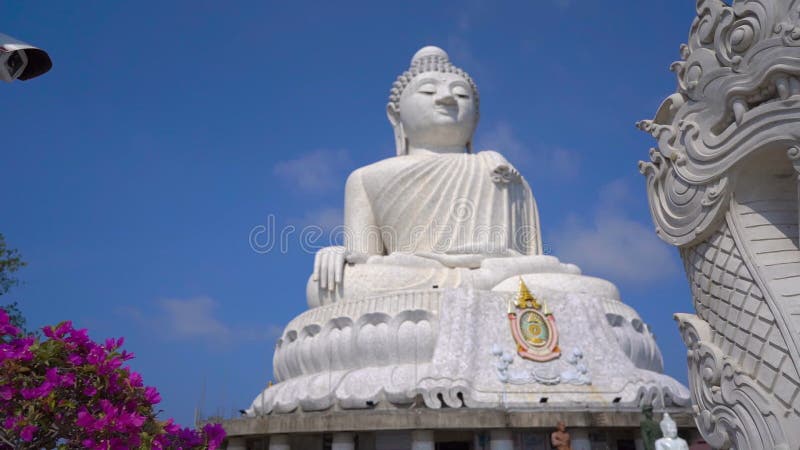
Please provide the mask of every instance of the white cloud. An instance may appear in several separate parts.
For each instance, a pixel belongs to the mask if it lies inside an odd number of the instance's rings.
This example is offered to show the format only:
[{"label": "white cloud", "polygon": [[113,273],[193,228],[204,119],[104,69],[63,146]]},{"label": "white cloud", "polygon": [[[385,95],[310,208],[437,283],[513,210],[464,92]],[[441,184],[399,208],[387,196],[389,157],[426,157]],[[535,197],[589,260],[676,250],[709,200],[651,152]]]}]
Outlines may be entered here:
[{"label": "white cloud", "polygon": [[117,309],[117,313],[137,323],[149,331],[155,331],[169,339],[203,341],[214,347],[226,346],[236,341],[274,341],[282,334],[282,327],[270,323],[257,328],[252,327],[232,326],[223,322],[220,318],[218,302],[208,297],[199,297],[187,299],[163,299],[156,301],[156,307],[151,309],[155,313],[150,317],[138,308],[124,306]]},{"label": "white cloud", "polygon": [[215,313],[218,304],[212,299],[204,297],[190,299],[165,299],[158,302],[160,308],[164,314],[162,319],[166,321],[168,331],[178,338],[205,338],[220,341],[226,341],[230,339],[232,334],[230,328],[220,321]]},{"label": "white cloud", "polygon": [[580,174],[581,156],[576,152],[568,149],[557,147],[549,147],[540,145],[532,148],[521,141],[516,135],[510,123],[504,121],[500,121],[486,131],[479,133],[476,137],[475,151],[491,149],[497,151],[504,155],[508,160],[524,173],[526,168],[535,169],[536,174],[545,174],[549,177],[563,179],[573,179]]},{"label": "white cloud", "polygon": [[338,188],[344,184],[349,169],[351,165],[350,153],[345,150],[330,150],[318,149],[291,160],[278,162],[273,169],[273,174],[289,185],[307,192],[314,192],[323,193],[327,190]]},{"label": "white cloud", "polygon": [[590,224],[575,216],[569,217],[553,236],[556,255],[563,261],[578,264],[586,274],[601,276],[613,282],[622,282],[639,285],[646,284],[675,275],[679,269],[675,262],[673,249],[658,238],[651,223],[646,224],[632,219],[625,213],[623,205],[630,200],[630,190],[623,180],[617,180],[601,188]]}]

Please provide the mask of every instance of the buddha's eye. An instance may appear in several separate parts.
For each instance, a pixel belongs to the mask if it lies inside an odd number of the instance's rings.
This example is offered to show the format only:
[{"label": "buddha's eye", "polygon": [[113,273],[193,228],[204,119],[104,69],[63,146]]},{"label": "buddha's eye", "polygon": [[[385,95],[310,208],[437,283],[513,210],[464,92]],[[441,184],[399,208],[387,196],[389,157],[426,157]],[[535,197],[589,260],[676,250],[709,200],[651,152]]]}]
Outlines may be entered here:
[{"label": "buddha's eye", "polygon": [[433,84],[429,83],[425,83],[418,88],[417,92],[420,93],[428,95],[432,95],[436,93],[436,88]]},{"label": "buddha's eye", "polygon": [[453,96],[454,95],[460,98],[467,99],[469,98],[469,94],[464,86],[458,85],[452,89]]}]

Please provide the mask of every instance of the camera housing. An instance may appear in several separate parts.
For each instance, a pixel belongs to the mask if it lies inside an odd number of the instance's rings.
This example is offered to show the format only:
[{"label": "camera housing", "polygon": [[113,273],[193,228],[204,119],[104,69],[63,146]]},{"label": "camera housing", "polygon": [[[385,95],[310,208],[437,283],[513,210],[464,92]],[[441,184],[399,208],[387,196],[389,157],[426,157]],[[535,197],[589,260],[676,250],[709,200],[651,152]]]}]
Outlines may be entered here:
[{"label": "camera housing", "polygon": [[41,75],[49,71],[52,66],[52,62],[48,54],[43,50],[4,34],[0,33],[0,79],[7,82],[10,82],[16,79],[23,80],[27,80]]}]

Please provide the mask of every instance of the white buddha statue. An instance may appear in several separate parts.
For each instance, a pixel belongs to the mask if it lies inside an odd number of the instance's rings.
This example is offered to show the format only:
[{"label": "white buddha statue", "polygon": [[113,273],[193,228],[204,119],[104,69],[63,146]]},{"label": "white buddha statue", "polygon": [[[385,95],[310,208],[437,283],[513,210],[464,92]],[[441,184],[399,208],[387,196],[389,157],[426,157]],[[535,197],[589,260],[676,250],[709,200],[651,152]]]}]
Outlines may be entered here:
[{"label": "white buddha statue", "polygon": [[542,249],[537,208],[529,184],[504,157],[495,151],[472,152],[472,141],[479,115],[478,90],[468,74],[451,64],[446,53],[438,47],[428,46],[418,51],[412,59],[410,68],[397,78],[392,88],[387,113],[395,134],[397,156],[355,170],[348,178],[345,191],[345,245],[325,248],[317,253],[307,293],[310,308],[340,300],[353,300],[399,290],[442,288],[467,286],[488,290],[511,276],[539,271],[578,273],[577,267],[560,263],[554,258],[541,256]]},{"label": "white buddha statue", "polygon": [[[382,407],[407,409],[421,400],[427,408],[538,408],[541,395],[550,399],[548,405],[574,405],[583,401],[605,408],[613,404],[637,407],[659,401],[669,405],[689,403],[687,389],[661,373],[661,356],[650,332],[632,325],[642,321],[633,309],[620,302],[618,289],[608,281],[581,275],[577,266],[560,263],[555,256],[543,255],[537,208],[529,184],[503,156],[494,151],[472,152],[473,135],[478,121],[478,91],[470,76],[451,64],[446,53],[437,47],[426,47],[415,53],[410,66],[394,83],[386,112],[394,130],[397,155],[356,170],[347,179],[344,204],[345,228],[344,245],[319,250],[307,288],[308,309],[289,322],[276,345],[273,361],[276,383],[257,395],[246,414],[254,415]],[[502,361],[492,362],[491,355],[502,356]]]},{"label": "white buddha statue", "polygon": [[684,439],[677,437],[677,426],[673,419],[669,415],[668,413],[665,413],[660,423],[660,427],[663,435],[664,436],[656,441],[656,450],[690,450],[687,443]]}]

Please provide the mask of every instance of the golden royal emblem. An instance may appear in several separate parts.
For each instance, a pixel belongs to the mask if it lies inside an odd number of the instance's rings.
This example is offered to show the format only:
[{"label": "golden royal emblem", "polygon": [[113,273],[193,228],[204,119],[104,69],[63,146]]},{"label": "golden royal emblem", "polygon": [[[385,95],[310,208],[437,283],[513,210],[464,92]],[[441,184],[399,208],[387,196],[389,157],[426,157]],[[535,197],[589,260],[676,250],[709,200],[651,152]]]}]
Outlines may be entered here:
[{"label": "golden royal emblem", "polygon": [[518,354],[524,358],[541,362],[549,361],[560,356],[560,350],[558,346],[558,334],[554,317],[545,304],[539,302],[532,294],[520,277],[519,291],[514,300],[509,302],[509,308],[508,315],[510,322],[512,334],[517,344]]}]

